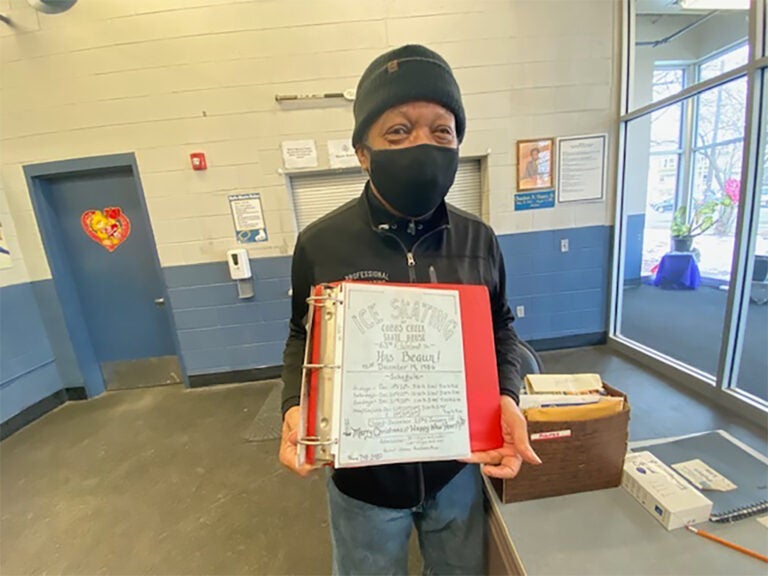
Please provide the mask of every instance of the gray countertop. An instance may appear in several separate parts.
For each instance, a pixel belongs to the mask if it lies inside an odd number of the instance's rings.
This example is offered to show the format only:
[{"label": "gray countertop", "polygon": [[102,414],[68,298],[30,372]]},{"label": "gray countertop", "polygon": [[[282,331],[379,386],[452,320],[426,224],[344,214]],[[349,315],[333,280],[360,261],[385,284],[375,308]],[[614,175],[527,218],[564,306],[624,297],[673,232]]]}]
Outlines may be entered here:
[{"label": "gray countertop", "polygon": [[[491,485],[487,483],[491,506],[502,519],[514,547],[527,573],[533,576],[544,575],[677,575],[768,575],[768,564],[696,535],[684,529],[668,531],[622,488],[618,488],[502,505]],[[768,529],[753,517],[728,524],[702,523],[699,528],[763,554],[768,554]]]}]

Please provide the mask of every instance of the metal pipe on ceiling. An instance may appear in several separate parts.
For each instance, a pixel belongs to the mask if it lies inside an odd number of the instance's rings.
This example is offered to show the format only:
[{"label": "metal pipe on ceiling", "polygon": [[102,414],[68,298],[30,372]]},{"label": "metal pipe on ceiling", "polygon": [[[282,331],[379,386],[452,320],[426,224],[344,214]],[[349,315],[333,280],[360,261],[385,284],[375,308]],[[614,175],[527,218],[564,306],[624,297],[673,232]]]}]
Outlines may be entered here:
[{"label": "metal pipe on ceiling", "polygon": [[679,30],[665,37],[658,40],[646,41],[638,41],[634,44],[637,46],[647,46],[656,47],[667,43],[675,39],[698,26],[718,13],[718,11],[713,11],[706,14],[697,20],[685,26]]}]

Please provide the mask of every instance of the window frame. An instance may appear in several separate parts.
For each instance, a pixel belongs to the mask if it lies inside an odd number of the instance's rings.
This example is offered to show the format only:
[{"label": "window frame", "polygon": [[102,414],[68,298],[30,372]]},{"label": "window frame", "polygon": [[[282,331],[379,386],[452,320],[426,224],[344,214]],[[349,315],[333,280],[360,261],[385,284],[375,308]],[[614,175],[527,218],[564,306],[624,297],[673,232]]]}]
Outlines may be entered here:
[{"label": "window frame", "polygon": [[[623,58],[621,68],[621,114],[619,119],[618,158],[616,189],[614,243],[608,341],[609,346],[656,370],[662,370],[677,382],[707,396],[717,403],[738,411],[746,418],[765,427],[768,402],[760,401],[731,386],[738,376],[745,325],[745,307],[749,302],[744,287],[752,268],[751,258],[756,243],[759,189],[763,171],[763,160],[758,156],[767,150],[763,139],[768,139],[768,119],[761,118],[761,109],[768,106],[768,64],[766,36],[766,2],[758,0],[752,1],[749,14],[749,56],[746,64],[705,81],[692,84],[680,92],[631,110],[632,66],[635,55],[635,0],[623,0],[624,12],[622,22]],[[626,201],[624,191],[627,157],[628,123],[677,102],[692,102],[692,97],[741,77],[747,77],[746,116],[741,175],[742,189],[737,216],[740,226],[736,232],[734,256],[722,335],[719,366],[715,378],[642,345],[622,337],[620,331],[625,259],[624,251],[627,245],[627,228],[625,220]],[[691,119],[692,106],[686,106],[686,116]]]}]

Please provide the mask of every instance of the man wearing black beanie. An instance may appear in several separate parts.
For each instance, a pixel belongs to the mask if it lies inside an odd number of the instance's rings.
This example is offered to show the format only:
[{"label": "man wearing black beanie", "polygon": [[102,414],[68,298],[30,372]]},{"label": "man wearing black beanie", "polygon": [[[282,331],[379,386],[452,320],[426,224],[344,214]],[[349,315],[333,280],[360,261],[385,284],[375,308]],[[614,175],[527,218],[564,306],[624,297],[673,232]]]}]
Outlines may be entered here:
[{"label": "man wearing black beanie", "polygon": [[468,462],[446,461],[336,469],[328,481],[334,575],[407,574],[408,542],[413,526],[417,529],[426,574],[480,574],[484,572],[485,525],[480,468],[488,476],[510,478],[516,475],[523,461],[541,463],[528,441],[526,422],[517,405],[520,387],[518,343],[505,293],[506,279],[502,255],[494,232],[480,220],[447,204],[444,199],[454,181],[466,122],[460,91],[449,64],[438,54],[424,46],[406,45],[381,55],[370,64],[359,81],[354,106],[355,126],[352,139],[361,166],[371,177],[360,196],[306,227],[297,238],[292,267],[293,310],[284,354],[283,429],[280,462],[303,477],[311,468],[297,465],[298,408],[306,335],[307,298],[313,285],[347,279],[405,282],[437,282],[487,285],[490,294],[500,386],[504,446],[498,450],[474,454]]}]

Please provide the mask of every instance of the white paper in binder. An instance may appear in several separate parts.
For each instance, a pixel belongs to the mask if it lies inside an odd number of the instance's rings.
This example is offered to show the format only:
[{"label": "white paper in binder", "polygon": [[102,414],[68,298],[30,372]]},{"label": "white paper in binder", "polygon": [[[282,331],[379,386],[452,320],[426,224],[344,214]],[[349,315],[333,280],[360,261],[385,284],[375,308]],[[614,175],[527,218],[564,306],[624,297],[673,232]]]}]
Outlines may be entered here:
[{"label": "white paper in binder", "polygon": [[397,462],[458,459],[470,456],[470,445],[459,293],[451,290],[406,287],[381,284],[343,283],[316,287],[309,299],[308,333],[302,382],[299,463],[353,467]]}]

